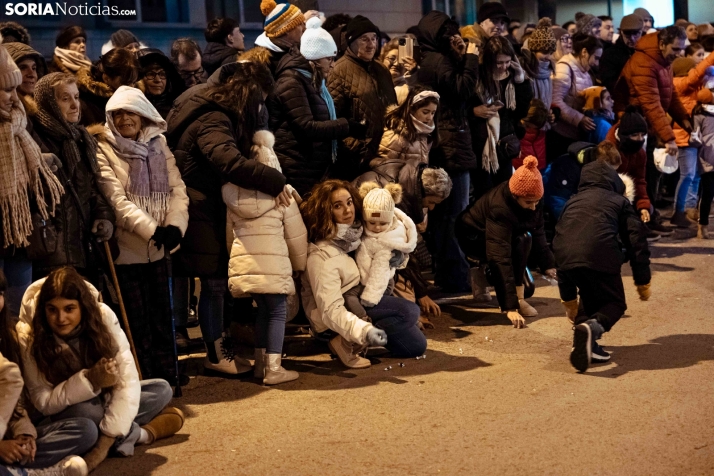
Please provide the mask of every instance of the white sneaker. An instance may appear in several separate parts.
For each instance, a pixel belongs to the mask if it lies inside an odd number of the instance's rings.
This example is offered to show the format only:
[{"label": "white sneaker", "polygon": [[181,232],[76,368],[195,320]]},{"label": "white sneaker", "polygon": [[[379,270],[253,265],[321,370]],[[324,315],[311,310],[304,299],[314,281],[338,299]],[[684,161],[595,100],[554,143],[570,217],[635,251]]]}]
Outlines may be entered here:
[{"label": "white sneaker", "polygon": [[88,470],[86,462],[80,456],[68,456],[53,466],[41,469],[27,469],[27,476],[88,476]]},{"label": "white sneaker", "polygon": [[[211,348],[207,349],[207,355],[204,361],[204,368],[210,370],[231,375],[236,375],[252,371],[253,367],[248,360],[235,356],[233,350],[230,339],[224,332],[222,336],[211,344]],[[209,355],[217,360],[217,362],[213,362]]]}]

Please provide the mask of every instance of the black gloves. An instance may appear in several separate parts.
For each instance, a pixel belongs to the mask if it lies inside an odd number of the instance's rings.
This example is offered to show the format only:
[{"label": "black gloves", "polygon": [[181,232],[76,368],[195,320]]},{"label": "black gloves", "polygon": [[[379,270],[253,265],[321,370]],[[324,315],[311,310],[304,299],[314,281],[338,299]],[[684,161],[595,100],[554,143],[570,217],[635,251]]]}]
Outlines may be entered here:
[{"label": "black gloves", "polygon": [[349,137],[357,139],[365,139],[367,134],[367,126],[364,124],[353,119],[348,119],[349,131]]},{"label": "black gloves", "polygon": [[174,249],[179,245],[182,238],[181,231],[176,227],[172,225],[165,226],[167,227],[157,226],[154,234],[151,238],[154,242],[156,247],[160,250],[164,245],[170,251]]}]

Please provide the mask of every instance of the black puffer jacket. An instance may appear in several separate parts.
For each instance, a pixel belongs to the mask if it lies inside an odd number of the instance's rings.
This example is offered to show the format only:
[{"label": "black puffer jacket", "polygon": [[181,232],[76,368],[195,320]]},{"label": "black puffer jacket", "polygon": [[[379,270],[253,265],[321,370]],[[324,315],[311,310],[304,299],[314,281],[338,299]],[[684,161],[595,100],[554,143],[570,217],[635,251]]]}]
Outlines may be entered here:
[{"label": "black puffer jacket", "polygon": [[[646,239],[647,229],[626,197],[623,196],[625,186],[616,171],[600,160],[583,166],[578,191],[567,203],[557,226],[553,246],[559,269],[566,270],[583,267],[606,273],[619,274],[623,263],[629,258],[635,283],[639,285],[647,284],[651,281],[650,262],[650,253]],[[622,252],[623,245],[629,256],[624,256]]]},{"label": "black puffer jacket", "polygon": [[33,261],[33,278],[38,279],[46,275],[53,269],[65,266],[71,266],[88,272],[91,277],[97,268],[105,264],[96,262],[97,255],[89,252],[88,244],[94,247],[98,246],[91,231],[94,220],[105,219],[115,224],[114,210],[99,189],[95,173],[89,160],[96,162],[96,157],[87,157],[85,144],[80,139],[78,146],[82,156],[81,160],[72,171],[64,158],[62,142],[54,141],[38,122],[36,126],[37,136],[41,138],[40,146],[43,152],[53,153],[59,158],[63,165],[56,174],[65,189],[59,205],[52,220],[57,232],[57,247],[55,253],[45,259]]},{"label": "black puffer jacket", "polygon": [[478,78],[478,56],[469,54],[461,60],[456,60],[449,46],[443,46],[441,39],[447,29],[447,22],[452,22],[448,16],[441,12],[432,11],[419,21],[420,34],[418,38],[422,53],[422,58],[417,75],[417,82],[431,88],[440,95],[439,117],[438,122],[439,146],[432,148],[430,155],[430,164],[436,166],[445,168],[448,172],[468,170],[477,166],[477,160],[472,149],[471,134],[467,123],[466,104],[475,92]]},{"label": "black puffer jacket", "polygon": [[[519,309],[512,263],[512,243],[515,237],[530,231],[532,238],[531,257],[536,259],[542,271],[555,267],[555,261],[547,243],[544,229],[543,200],[539,202],[534,212],[520,206],[510,191],[508,182],[504,182],[492,189],[459,217],[457,225],[457,238],[464,234],[476,234],[485,237],[486,258],[491,270],[492,279],[502,280],[501,286],[496,286],[497,289],[506,289],[503,311]],[[463,251],[468,255],[472,255],[468,249]],[[503,300],[499,296],[499,302]]]},{"label": "black puffer jacket", "polygon": [[597,78],[602,86],[606,87],[612,94],[615,90],[615,86],[620,75],[626,63],[635,52],[635,48],[630,48],[626,45],[622,36],[620,35],[614,45],[608,49],[604,50],[599,65],[598,74]]},{"label": "black puffer jacket", "polygon": [[305,76],[300,71],[312,72],[307,60],[294,48],[289,54],[283,57],[276,71],[277,77],[275,88],[268,101],[268,108],[270,116],[270,129],[274,132],[276,140],[274,148],[288,182],[302,195],[306,193],[326,176],[332,164],[332,140],[339,140],[348,136],[349,130],[348,120],[342,117],[330,121],[328,107],[313,84],[312,79]]},{"label": "black puffer jacket", "polygon": [[390,72],[377,60],[366,62],[359,58],[349,49],[336,63],[328,81],[328,87],[331,95],[334,99],[337,117],[364,123],[366,127],[366,137],[348,137],[341,141],[333,176],[347,180],[354,180],[360,173],[365,171],[371,159],[376,155],[383,131],[385,114],[388,106],[397,104],[396,94]]},{"label": "black puffer jacket", "polygon": [[206,46],[202,55],[202,65],[208,76],[221,66],[228,63],[236,62],[240,53],[239,50],[222,43],[214,42],[207,42]]},{"label": "black puffer jacket", "polygon": [[177,263],[177,272],[188,276],[211,277],[227,277],[228,254],[226,248],[226,207],[222,200],[221,186],[229,182],[245,188],[259,190],[276,197],[282,190],[286,182],[284,176],[276,170],[248,158],[252,139],[247,132],[236,130],[236,119],[233,113],[210,98],[210,85],[203,84],[190,88],[176,100],[168,118],[167,142],[173,151],[189,197],[189,225],[182,242]]}]

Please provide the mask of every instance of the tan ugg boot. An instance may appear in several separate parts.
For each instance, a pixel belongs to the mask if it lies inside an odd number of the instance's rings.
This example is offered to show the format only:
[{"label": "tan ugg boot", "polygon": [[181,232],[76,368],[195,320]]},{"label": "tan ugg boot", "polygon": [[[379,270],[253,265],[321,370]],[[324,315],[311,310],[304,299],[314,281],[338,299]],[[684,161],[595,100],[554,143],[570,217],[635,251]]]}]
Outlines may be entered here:
[{"label": "tan ugg boot", "polygon": [[89,452],[82,457],[86,463],[88,471],[90,472],[97,468],[106,458],[110,449],[114,445],[116,438],[101,433],[93,448]]},{"label": "tan ugg boot", "polygon": [[524,294],[524,286],[516,286],[516,289],[519,302],[519,313],[524,317],[535,317],[538,315],[538,311],[533,307],[525,301]]},{"label": "tan ugg boot", "polygon": [[574,324],[576,316],[577,316],[579,308],[579,303],[577,298],[570,301],[561,301],[566,312],[566,316],[570,322]]},{"label": "tan ugg boot", "polygon": [[702,225],[698,225],[698,229],[697,238],[702,239],[710,239],[709,233],[708,230],[708,226]]},{"label": "tan ugg boot", "polygon": [[262,381],[266,385],[275,385],[295,380],[299,377],[298,372],[286,370],[281,365],[281,354],[265,354],[264,359],[265,376]]},{"label": "tan ugg boot", "polygon": [[185,418],[183,413],[180,409],[173,407],[166,407],[164,410],[147,424],[142,427],[150,436],[150,441],[146,444],[151,444],[157,440],[172,436],[180,430],[184,424]]}]

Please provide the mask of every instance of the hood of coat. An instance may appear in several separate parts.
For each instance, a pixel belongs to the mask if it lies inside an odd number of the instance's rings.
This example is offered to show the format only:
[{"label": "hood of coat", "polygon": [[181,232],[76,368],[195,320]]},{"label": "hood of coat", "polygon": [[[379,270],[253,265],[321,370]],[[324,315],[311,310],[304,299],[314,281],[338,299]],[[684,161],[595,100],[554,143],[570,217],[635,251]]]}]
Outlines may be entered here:
[{"label": "hood of coat", "polygon": [[418,24],[419,31],[418,40],[422,52],[429,51],[439,51],[440,39],[444,32],[447,23],[453,23],[458,32],[458,25],[445,13],[434,10],[430,12],[421,19]]},{"label": "hood of coat", "polygon": [[[364,236],[377,239],[381,245],[390,249],[400,251],[407,254],[412,252],[416,246],[418,234],[414,223],[400,208],[395,208],[392,226],[387,231],[380,233],[374,233],[370,231],[365,227],[364,230]],[[406,242],[401,239],[401,233],[398,232],[399,223],[403,224],[406,230],[407,239]]]},{"label": "hood of coat", "polygon": [[229,117],[233,117],[232,113],[212,100],[209,95],[211,87],[209,84],[200,84],[190,88],[177,98],[174,102],[174,106],[169,114],[167,118],[167,132],[166,136],[170,143],[175,143],[180,137],[188,126],[201,115],[208,112],[218,110],[225,112]]},{"label": "hood of coat", "polygon": [[105,127],[108,133],[112,134],[118,143],[127,140],[120,135],[115,126],[113,116],[113,111],[124,110],[132,112],[142,117],[142,125],[138,140],[140,142],[148,143],[153,138],[165,132],[167,128],[166,122],[153,105],[139,89],[133,87],[121,86],[111,97],[107,103],[106,108],[106,122]]},{"label": "hood of coat", "polygon": [[302,69],[310,72],[312,71],[308,60],[300,54],[299,50],[293,48],[286,54],[283,57],[278,64],[276,71],[276,78],[285,71],[293,69]]},{"label": "hood of coat", "polygon": [[102,82],[95,80],[92,76],[90,68],[80,68],[77,72],[76,76],[79,89],[82,91],[88,92],[97,96],[105,98],[110,98],[115,91],[108,85]]},{"label": "hood of coat", "polygon": [[[42,287],[47,278],[46,277],[33,282],[27,289],[22,299],[19,320],[31,326],[33,320],[38,298]],[[88,287],[92,296],[99,301],[99,293],[95,287],[89,282],[85,281],[85,283]]]},{"label": "hood of coat", "polygon": [[202,63],[205,69],[213,70],[221,66],[222,63],[229,57],[233,56],[235,62],[240,53],[237,49],[221,43],[215,42],[208,42],[204,50],[202,57]]},{"label": "hood of coat", "polygon": [[625,185],[619,176],[617,172],[604,162],[598,160],[584,166],[582,169],[578,192],[591,188],[597,188],[615,192],[620,195],[624,195],[626,189]]},{"label": "hood of coat", "polygon": [[582,165],[589,163],[593,161],[593,155],[596,144],[591,143],[582,141],[577,141],[579,142],[575,142],[568,147],[568,155],[572,158],[577,161]]},{"label": "hood of coat", "polygon": [[657,33],[650,33],[641,38],[636,45],[635,50],[646,55],[663,67],[667,68],[669,65],[659,49],[659,41]]}]

